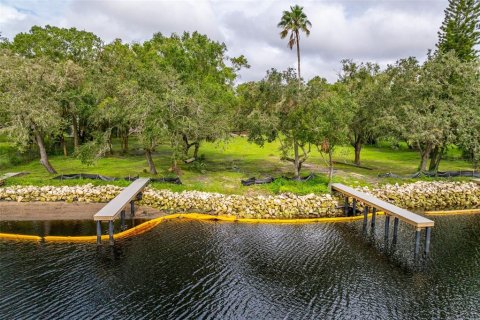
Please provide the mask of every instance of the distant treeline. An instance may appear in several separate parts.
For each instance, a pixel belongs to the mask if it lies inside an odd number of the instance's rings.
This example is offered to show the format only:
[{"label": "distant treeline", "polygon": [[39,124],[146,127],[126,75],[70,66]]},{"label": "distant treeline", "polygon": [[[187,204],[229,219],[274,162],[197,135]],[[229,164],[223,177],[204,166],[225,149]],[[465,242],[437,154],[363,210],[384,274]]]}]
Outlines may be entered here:
[{"label": "distant treeline", "polygon": [[354,162],[360,165],[362,146],[380,139],[406,142],[420,153],[420,170],[436,170],[448,146],[454,144],[461,148],[469,159],[477,165],[480,158],[480,80],[478,59],[463,60],[453,51],[431,53],[423,64],[412,58],[402,59],[384,69],[373,63],[344,60],[341,75],[333,84],[318,76],[308,81],[298,80],[294,69],[282,71],[269,70],[263,80],[235,85],[239,70],[249,67],[245,56],[228,57],[226,46],[198,33],[166,36],[159,33],[143,43],[123,43],[120,39],[106,44],[94,33],[74,29],[35,26],[27,33],[20,33],[11,41],[3,39],[0,45],[0,132],[6,134],[20,151],[38,148],[41,163],[51,173],[56,172],[47,159],[51,145],[61,146],[67,156],[66,137],[73,136],[74,154],[86,163],[111,152],[113,135],[121,138],[123,151],[127,153],[129,137],[135,135],[144,151],[151,173],[157,173],[152,154],[159,143],[167,141],[172,147],[172,169],[176,170],[178,161],[197,157],[201,142],[227,139],[233,131],[246,131],[250,142],[260,144],[277,139],[281,142],[281,157],[294,164],[296,176],[314,148],[330,156],[337,145],[351,144],[355,150]]}]

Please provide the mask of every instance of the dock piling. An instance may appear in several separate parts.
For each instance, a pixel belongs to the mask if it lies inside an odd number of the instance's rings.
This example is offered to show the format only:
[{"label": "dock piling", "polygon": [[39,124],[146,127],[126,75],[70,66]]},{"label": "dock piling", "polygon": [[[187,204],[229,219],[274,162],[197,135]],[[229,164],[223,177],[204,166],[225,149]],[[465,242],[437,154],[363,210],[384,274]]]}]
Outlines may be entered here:
[{"label": "dock piling", "polygon": [[399,221],[398,217],[395,217],[394,220],[393,238],[393,240],[394,244],[395,243],[397,242],[398,234],[398,229]]},{"label": "dock piling", "polygon": [[121,226],[121,230],[125,230],[126,229],[125,220],[125,210],[122,210],[120,214]]},{"label": "dock piling", "polygon": [[110,220],[109,223],[109,239],[110,245],[114,245],[114,235],[113,237],[114,231],[114,227],[113,220]]},{"label": "dock piling", "polygon": [[356,215],[357,199],[355,198],[353,198],[352,207],[352,215],[354,216]]},{"label": "dock piling", "polygon": [[372,212],[371,227],[372,229],[375,228],[376,219],[376,215],[377,209],[376,207],[373,207]]},{"label": "dock piling", "polygon": [[130,203],[130,207],[131,215],[134,216],[135,214],[135,207],[134,200],[131,200]]},{"label": "dock piling", "polygon": [[344,204],[344,213],[346,217],[348,215],[349,205],[349,198],[347,197],[345,197]]},{"label": "dock piling", "polygon": [[417,228],[415,234],[415,244],[414,255],[416,259],[418,257],[420,244],[421,229]]},{"label": "dock piling", "polygon": [[101,221],[96,221],[97,240],[97,245],[100,245],[101,243],[101,238],[102,232],[101,225]]},{"label": "dock piling", "polygon": [[387,243],[389,238],[390,222],[390,215],[387,214],[385,218],[385,240]]},{"label": "dock piling", "polygon": [[425,255],[428,255],[430,248],[431,229],[432,228],[428,227],[424,229],[426,230],[425,240]]},{"label": "dock piling", "polygon": [[365,206],[364,209],[364,213],[363,228],[364,233],[367,230],[368,218],[369,207],[367,206]]}]

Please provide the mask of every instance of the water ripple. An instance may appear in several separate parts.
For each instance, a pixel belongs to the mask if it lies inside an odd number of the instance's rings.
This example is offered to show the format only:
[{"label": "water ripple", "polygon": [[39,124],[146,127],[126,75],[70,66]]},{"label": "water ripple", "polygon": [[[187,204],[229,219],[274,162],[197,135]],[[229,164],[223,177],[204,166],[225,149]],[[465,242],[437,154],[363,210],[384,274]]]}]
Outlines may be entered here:
[{"label": "water ripple", "polygon": [[97,250],[95,245],[81,244],[32,243],[0,241],[0,319],[52,318],[57,319],[273,319],[386,319],[479,318],[480,280],[480,216],[435,217],[436,226],[432,235],[431,257],[419,266],[412,261],[413,231],[401,224],[397,246],[385,245],[383,238],[383,220],[379,218],[376,230],[362,234],[362,222],[329,224],[287,225],[249,225],[230,223],[185,221],[169,221],[140,236],[122,241],[112,248],[105,246]]}]

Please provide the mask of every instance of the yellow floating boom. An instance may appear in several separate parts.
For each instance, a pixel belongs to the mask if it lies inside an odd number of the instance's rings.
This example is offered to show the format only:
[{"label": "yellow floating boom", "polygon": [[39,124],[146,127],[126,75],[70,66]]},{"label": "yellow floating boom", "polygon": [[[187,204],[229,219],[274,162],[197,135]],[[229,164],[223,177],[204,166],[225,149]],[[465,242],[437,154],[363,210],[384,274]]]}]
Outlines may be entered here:
[{"label": "yellow floating boom", "polygon": [[[250,223],[275,224],[294,224],[317,223],[348,222],[363,219],[363,216],[345,217],[332,217],[316,218],[294,219],[266,219],[244,218],[238,218],[231,216],[218,216],[206,214],[192,213],[186,214],[173,214],[153,219],[145,222],[139,225],[121,232],[114,235],[115,239],[122,239],[141,234],[150,230],[159,224],[164,221],[176,219],[186,219],[200,221],[216,221],[227,222]],[[45,237],[26,235],[0,233],[0,239],[15,240],[28,240],[39,241],[43,240],[47,242],[95,242],[97,238],[95,235],[89,236],[45,236]],[[107,235],[102,235],[102,240],[108,240],[109,236]],[[377,214],[382,214],[382,212],[377,212]]]}]

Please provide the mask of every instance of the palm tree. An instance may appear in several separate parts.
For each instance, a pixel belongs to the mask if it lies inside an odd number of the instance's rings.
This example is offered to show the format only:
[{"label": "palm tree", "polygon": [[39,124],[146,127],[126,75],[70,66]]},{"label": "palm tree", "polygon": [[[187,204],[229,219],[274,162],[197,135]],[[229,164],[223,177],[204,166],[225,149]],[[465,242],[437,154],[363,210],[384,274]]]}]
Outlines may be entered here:
[{"label": "palm tree", "polygon": [[[300,61],[300,32],[303,31],[308,36],[310,33],[309,27],[312,27],[311,23],[303,11],[303,7],[297,5],[293,6],[290,6],[290,11],[283,11],[281,19],[277,26],[277,27],[282,28],[280,35],[283,40],[290,32],[290,38],[287,44],[292,51],[295,44],[297,49],[298,70],[297,68],[298,76],[298,84],[300,89],[301,84]],[[299,179],[300,175],[300,171],[302,163],[306,158],[302,161],[300,160],[299,153],[299,144],[296,138],[293,139],[294,151],[295,178]]]},{"label": "palm tree", "polygon": [[298,69],[298,77],[299,83],[301,78],[300,71],[300,32],[303,31],[307,36],[311,33],[309,29],[312,25],[303,11],[303,7],[296,5],[290,7],[290,11],[283,11],[281,19],[277,26],[277,27],[282,28],[280,35],[282,39],[286,38],[290,32],[290,38],[288,42],[288,46],[292,51],[295,44],[297,49]]}]

